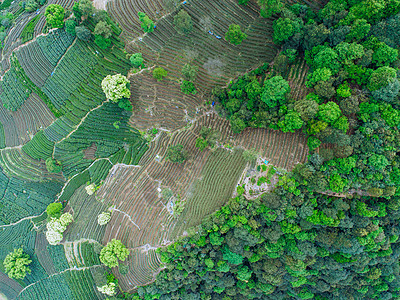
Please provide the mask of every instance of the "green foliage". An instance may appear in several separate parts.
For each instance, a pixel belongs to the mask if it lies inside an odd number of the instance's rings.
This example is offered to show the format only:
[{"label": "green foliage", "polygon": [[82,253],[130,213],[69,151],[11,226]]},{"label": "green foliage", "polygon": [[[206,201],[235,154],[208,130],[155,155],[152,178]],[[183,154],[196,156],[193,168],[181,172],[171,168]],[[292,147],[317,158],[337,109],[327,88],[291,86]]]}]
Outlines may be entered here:
[{"label": "green foliage", "polygon": [[369,90],[371,91],[375,91],[381,88],[386,86],[390,83],[394,81],[396,77],[396,70],[390,67],[384,66],[386,67],[381,67],[372,72],[372,73],[369,79],[368,86]]},{"label": "green foliage", "polygon": [[129,254],[129,251],[123,243],[119,240],[113,239],[104,247],[103,247],[100,253],[100,261],[107,266],[111,268],[113,267],[117,267],[118,265],[118,260],[125,261]]},{"label": "green foliage", "polygon": [[346,186],[348,182],[347,181],[347,180],[342,178],[339,174],[333,174],[333,175],[329,177],[329,186],[331,191],[339,193],[343,192],[343,190]]},{"label": "green foliage", "polygon": [[154,78],[158,81],[162,81],[165,76],[167,76],[168,72],[164,69],[160,67],[158,67],[153,70],[153,78]]},{"label": "green foliage", "polygon": [[154,31],[154,23],[146,14],[142,12],[138,12],[138,16],[141,23],[141,27],[144,31],[146,33],[150,33]]},{"label": "green foliage", "polygon": [[329,123],[327,124],[332,123],[336,121],[341,115],[342,114],[340,109],[338,105],[334,102],[330,102],[323,104],[319,106],[318,117],[323,121]]},{"label": "green foliage", "polygon": [[323,67],[325,68],[319,68],[315,70],[315,71],[308,75],[308,81],[306,82],[306,86],[309,87],[311,87],[317,83],[321,81],[327,81],[331,78],[332,74],[331,70],[327,68]]},{"label": "green foliage", "polygon": [[173,163],[183,163],[188,157],[188,152],[184,149],[183,145],[177,144],[179,145],[171,146],[167,149],[166,160],[167,160]]},{"label": "green foliage", "polygon": [[196,66],[189,64],[185,64],[182,69],[182,74],[186,80],[190,81],[194,81],[196,79],[198,71],[198,66]]},{"label": "green foliage", "polygon": [[237,45],[241,44],[243,40],[247,38],[247,35],[241,31],[240,26],[235,24],[231,24],[230,26],[229,24],[229,28],[225,35],[225,39],[235,45]]},{"label": "green foliage", "polygon": [[267,18],[271,17],[274,14],[278,13],[282,10],[283,6],[283,3],[279,0],[257,0],[257,3],[260,7],[260,13],[262,17]]},{"label": "green foliage", "polygon": [[194,84],[190,81],[184,80],[181,84],[181,92],[183,92],[185,94],[190,94],[194,95],[198,93],[197,92]]},{"label": "green foliage", "polygon": [[62,167],[56,160],[51,157],[50,157],[45,160],[46,165],[46,168],[48,172],[53,173],[58,173],[62,171]]},{"label": "green foliage", "polygon": [[174,26],[178,33],[184,35],[188,35],[193,29],[193,23],[191,18],[189,14],[183,9],[182,8],[174,17]]},{"label": "green foliage", "polygon": [[290,87],[288,82],[281,76],[275,76],[270,79],[265,80],[261,96],[261,100],[265,103],[271,108],[275,107],[279,104],[286,104],[286,94],[290,92]]},{"label": "green foliage", "polygon": [[98,35],[102,36],[106,39],[110,38],[112,35],[112,27],[107,22],[103,21],[99,21],[96,25],[94,31],[93,30],[94,35]]},{"label": "green foliage", "polygon": [[287,18],[280,18],[276,20],[275,20],[273,24],[274,36],[273,34],[274,42],[277,43],[281,43],[289,39],[295,32],[295,27],[294,23],[291,19]]},{"label": "green foliage", "polygon": [[353,41],[358,41],[364,38],[369,32],[371,28],[371,25],[364,19],[356,19],[351,27],[351,31],[346,36],[346,41],[350,42]]},{"label": "green foliage", "polygon": [[100,48],[104,50],[111,46],[111,40],[101,35],[95,35],[95,42]]},{"label": "green foliage", "polygon": [[131,55],[130,60],[131,64],[136,68],[143,67],[143,60],[144,62],[142,55],[142,53],[135,53]]},{"label": "green foliage", "polygon": [[279,123],[279,127],[281,128],[283,132],[294,132],[302,127],[304,122],[303,121],[298,112],[291,110],[285,116],[283,121]]},{"label": "green foliage", "polygon": [[79,26],[75,27],[75,30],[77,38],[84,41],[89,41],[91,37],[91,33],[89,29],[82,25],[83,26]]},{"label": "green foliage", "polygon": [[46,209],[46,214],[47,212],[48,217],[53,218],[59,218],[61,216],[62,208],[63,208],[61,203],[52,203],[48,205]]},{"label": "green foliage", "polygon": [[375,51],[374,52],[372,58],[373,62],[378,66],[388,66],[397,60],[398,56],[398,50],[391,47],[383,43],[381,47],[380,47]]},{"label": "green foliage", "polygon": [[307,146],[308,146],[310,151],[313,151],[321,145],[321,141],[317,138],[313,136],[309,136],[311,137],[308,137],[307,142]]},{"label": "green foliage", "polygon": [[62,28],[64,25],[64,20],[65,12],[64,8],[60,5],[56,4],[51,4],[46,7],[45,13],[46,19],[47,24],[52,28]]},{"label": "green foliage", "polygon": [[65,21],[65,31],[70,34],[73,35],[77,34],[76,33],[75,26],[76,28],[77,24],[75,20],[73,19],[69,19]]},{"label": "green foliage", "polygon": [[28,266],[32,261],[29,256],[28,254],[24,253],[22,248],[18,248],[20,249],[14,249],[14,252],[9,253],[5,258],[3,262],[3,265],[5,269],[5,271],[10,278],[20,279],[24,279],[27,273],[30,274],[31,270]]}]

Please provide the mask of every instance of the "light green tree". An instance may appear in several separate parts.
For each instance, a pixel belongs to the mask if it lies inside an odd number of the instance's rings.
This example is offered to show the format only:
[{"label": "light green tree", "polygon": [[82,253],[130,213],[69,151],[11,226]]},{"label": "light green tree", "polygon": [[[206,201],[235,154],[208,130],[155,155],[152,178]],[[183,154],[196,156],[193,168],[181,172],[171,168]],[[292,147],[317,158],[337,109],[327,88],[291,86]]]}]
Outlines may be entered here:
[{"label": "light green tree", "polygon": [[126,78],[127,77],[120,74],[115,74],[117,75],[109,75],[104,78],[101,84],[104,94],[105,92],[106,98],[115,103],[119,100],[123,98],[130,98],[131,93],[127,85],[130,81]]},{"label": "light green tree", "polygon": [[45,15],[47,24],[52,28],[62,28],[64,25],[64,21],[65,12],[64,8],[60,5],[56,4],[51,4],[49,5],[48,5],[45,11]]},{"label": "light green tree", "polygon": [[3,264],[6,272],[10,278],[20,279],[24,279],[27,273],[31,274],[31,269],[27,266],[32,262],[29,258],[28,254],[24,253],[22,248],[18,248],[20,249],[14,249],[14,252],[9,253],[5,258]]},{"label": "light green tree", "polygon": [[113,239],[104,247],[103,247],[100,253],[100,261],[107,266],[111,268],[114,267],[118,266],[118,260],[125,261],[129,254],[129,250],[125,247],[120,240]]}]

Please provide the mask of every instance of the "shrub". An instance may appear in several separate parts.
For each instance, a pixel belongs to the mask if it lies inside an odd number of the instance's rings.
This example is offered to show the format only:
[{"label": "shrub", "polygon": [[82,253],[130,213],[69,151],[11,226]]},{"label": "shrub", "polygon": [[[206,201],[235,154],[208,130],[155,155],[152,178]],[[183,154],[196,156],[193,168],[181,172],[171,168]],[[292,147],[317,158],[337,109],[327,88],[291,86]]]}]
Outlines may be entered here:
[{"label": "shrub", "polygon": [[195,86],[192,82],[185,80],[184,80],[181,85],[181,92],[183,92],[185,94],[191,94],[195,95],[197,92]]},{"label": "shrub", "polygon": [[51,157],[48,157],[45,162],[47,171],[51,173],[58,173],[62,171],[62,167],[56,160]]}]

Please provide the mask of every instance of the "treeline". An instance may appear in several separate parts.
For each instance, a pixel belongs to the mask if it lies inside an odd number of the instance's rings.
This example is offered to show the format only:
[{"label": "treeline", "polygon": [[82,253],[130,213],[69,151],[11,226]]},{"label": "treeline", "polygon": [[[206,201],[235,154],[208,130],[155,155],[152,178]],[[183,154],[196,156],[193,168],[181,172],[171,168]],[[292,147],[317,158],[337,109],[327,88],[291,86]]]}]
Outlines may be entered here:
[{"label": "treeline", "polygon": [[[246,127],[269,128],[290,132],[301,130],[308,135],[308,145],[315,158],[324,162],[321,166],[309,168],[307,180],[320,182],[319,190],[328,189],[335,192],[342,192],[351,189],[361,189],[373,196],[381,196],[390,197],[396,193],[396,186],[400,185],[397,152],[400,145],[399,127],[400,123],[400,111],[398,69],[399,64],[397,48],[400,44],[400,4],[396,1],[336,1],[331,1],[322,9],[316,13],[304,5],[296,4],[281,10],[281,17],[274,21],[274,41],[282,46],[282,50],[275,60],[272,69],[265,65],[236,79],[225,89],[215,89],[213,93],[217,111],[231,121],[233,132],[240,132]],[[306,84],[313,91],[302,99],[292,99],[290,95],[290,86],[286,79],[289,67],[297,57],[304,57],[310,68]]]},{"label": "treeline", "polygon": [[249,201],[242,196],[238,196],[208,218],[188,236],[159,252],[162,261],[166,268],[157,277],[155,283],[139,288],[136,297],[142,299],[320,299],[395,299],[400,296],[399,265],[398,261],[400,253],[398,219],[400,215],[400,197],[395,197],[389,201],[383,198],[361,197],[356,194],[346,198],[338,198],[311,192],[312,188],[299,173],[299,167],[294,172],[282,177],[273,193],[263,195],[258,199]]}]

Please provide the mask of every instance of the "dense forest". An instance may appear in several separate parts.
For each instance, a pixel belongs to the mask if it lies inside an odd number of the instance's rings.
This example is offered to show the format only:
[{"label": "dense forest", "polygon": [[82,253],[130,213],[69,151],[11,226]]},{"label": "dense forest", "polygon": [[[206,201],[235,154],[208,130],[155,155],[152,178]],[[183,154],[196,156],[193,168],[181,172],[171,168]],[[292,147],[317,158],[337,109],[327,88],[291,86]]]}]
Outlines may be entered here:
[{"label": "dense forest", "polygon": [[[213,100],[220,115],[229,120],[235,132],[240,132],[247,127],[268,128],[290,132],[301,130],[307,134],[310,153],[307,164],[297,164],[294,170],[281,176],[278,184],[272,193],[265,194],[254,200],[248,200],[241,194],[205,220],[186,237],[159,252],[165,267],[154,283],[139,289],[136,297],[147,299],[398,299],[400,295],[399,255],[400,163],[398,153],[400,145],[400,104],[398,94],[400,90],[398,50],[400,43],[400,2],[383,0],[347,1],[336,0],[328,2],[321,11],[315,12],[305,5],[279,6],[279,16],[273,23],[275,43],[282,47],[272,66],[266,64],[232,81],[226,89],[213,89]],[[286,79],[288,68],[298,57],[304,57],[310,69],[305,86],[311,92],[302,99],[295,101],[290,96],[290,86]]]}]

